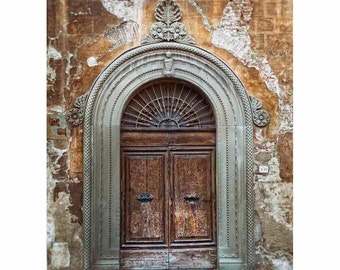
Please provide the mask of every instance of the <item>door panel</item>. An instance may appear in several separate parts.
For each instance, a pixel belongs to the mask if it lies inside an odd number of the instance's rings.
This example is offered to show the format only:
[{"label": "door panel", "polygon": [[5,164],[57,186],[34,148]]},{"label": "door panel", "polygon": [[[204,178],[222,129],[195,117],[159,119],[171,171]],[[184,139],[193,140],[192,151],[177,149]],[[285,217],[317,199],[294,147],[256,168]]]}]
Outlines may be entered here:
[{"label": "door panel", "polygon": [[166,237],[165,214],[167,211],[165,204],[166,164],[166,153],[160,153],[154,152],[150,153],[144,152],[123,152],[123,174],[124,205],[124,209],[123,222],[124,222],[123,246],[130,244],[166,244]]},{"label": "door panel", "polygon": [[214,182],[213,149],[208,150],[195,150],[191,151],[187,150],[183,151],[176,150],[171,152],[171,167],[170,172],[172,187],[172,199],[173,197],[171,227],[173,232],[172,239],[172,246],[181,243],[202,244],[214,244],[214,200]]},{"label": "door panel", "polygon": [[192,248],[185,249],[187,248],[173,248],[169,249],[169,269],[175,269],[180,270],[178,269],[195,270],[193,269],[202,270],[207,270],[211,269],[212,270],[216,270],[216,263],[217,253],[216,248]]},{"label": "door panel", "polygon": [[169,269],[169,255],[167,249],[136,249],[132,250],[121,250],[120,254],[120,261],[121,269],[139,269],[148,270],[155,269],[153,270]]},{"label": "door panel", "polygon": [[[215,189],[215,131],[210,130],[200,131],[171,131],[163,132],[132,131],[126,130],[121,133],[122,159],[122,196],[120,265],[121,269],[216,269],[216,258]],[[140,201],[138,195],[152,195],[152,200]]]}]

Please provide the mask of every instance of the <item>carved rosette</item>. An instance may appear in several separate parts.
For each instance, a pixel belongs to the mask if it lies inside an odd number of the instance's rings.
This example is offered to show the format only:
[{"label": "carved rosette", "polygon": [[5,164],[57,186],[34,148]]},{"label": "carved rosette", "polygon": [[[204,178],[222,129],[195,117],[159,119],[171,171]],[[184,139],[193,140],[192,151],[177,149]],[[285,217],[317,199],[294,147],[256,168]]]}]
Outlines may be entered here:
[{"label": "carved rosette", "polygon": [[73,108],[67,112],[66,117],[66,119],[69,124],[69,125],[74,126],[80,125],[83,121],[84,117],[84,112],[88,93],[77,98],[75,102],[74,103],[74,108]]},{"label": "carved rosette", "polygon": [[261,101],[254,97],[250,96],[251,105],[253,114],[253,121],[256,126],[260,127],[264,127],[269,124],[270,118],[269,114],[266,110],[262,109],[262,105]]},{"label": "carved rosette", "polygon": [[142,40],[141,44],[147,44],[165,41],[170,41],[189,44],[195,44],[195,40],[191,36],[187,35],[187,31],[185,26],[183,23],[179,22],[182,17],[182,13],[179,6],[175,1],[171,0],[161,0],[157,6],[154,15],[157,22],[153,23],[150,28],[149,35],[145,36]]}]

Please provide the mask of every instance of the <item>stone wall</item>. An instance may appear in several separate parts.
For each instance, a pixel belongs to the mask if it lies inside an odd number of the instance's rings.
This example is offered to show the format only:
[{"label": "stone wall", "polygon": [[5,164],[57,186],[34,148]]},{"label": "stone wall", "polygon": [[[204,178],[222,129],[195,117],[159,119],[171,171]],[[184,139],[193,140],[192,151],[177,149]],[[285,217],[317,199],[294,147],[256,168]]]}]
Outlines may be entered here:
[{"label": "stone wall", "polygon": [[[177,0],[183,12],[182,22],[186,25],[189,34],[196,40],[197,46],[204,48],[224,60],[242,81],[249,94],[258,98],[272,118],[268,126],[261,128],[254,126],[255,162],[254,171],[255,213],[256,225],[255,232],[257,269],[292,269],[293,240],[293,222],[292,205],[293,183],[292,144],[293,138],[292,57],[292,0]],[[66,121],[67,111],[71,109],[77,97],[88,92],[99,73],[109,62],[128,49],[138,46],[154,21],[153,13],[157,0],[47,0],[47,162],[48,199],[47,216],[47,235],[48,269],[81,269],[82,251],[82,125],[74,127],[68,125]],[[269,174],[257,173],[260,164],[269,165]]]}]

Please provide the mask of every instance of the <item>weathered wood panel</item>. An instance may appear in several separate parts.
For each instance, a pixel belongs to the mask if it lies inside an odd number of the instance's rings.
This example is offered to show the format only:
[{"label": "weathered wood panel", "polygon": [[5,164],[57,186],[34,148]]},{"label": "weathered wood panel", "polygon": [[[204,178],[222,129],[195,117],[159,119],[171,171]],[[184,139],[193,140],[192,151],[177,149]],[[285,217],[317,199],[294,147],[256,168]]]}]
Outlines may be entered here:
[{"label": "weathered wood panel", "polygon": [[161,269],[169,269],[168,260],[169,256],[168,255],[168,249],[159,250],[152,250],[140,249],[138,250],[121,250],[120,255],[120,269],[141,269],[145,270],[154,269],[160,270]]},{"label": "weathered wood panel", "polygon": [[121,142],[122,146],[148,146],[155,147],[160,146],[183,145],[191,145],[200,146],[209,145],[213,146],[216,142],[216,137],[215,130],[209,130],[199,131],[195,130],[183,131],[185,130],[177,131],[170,131],[166,132],[162,131],[142,131],[144,130],[136,131],[128,131],[126,130],[121,132]]},{"label": "weathered wood panel", "polygon": [[173,232],[171,240],[172,244],[179,243],[184,243],[193,244],[207,242],[214,243],[214,229],[215,225],[213,221],[215,209],[213,200],[214,196],[214,180],[213,182],[214,171],[212,150],[208,150],[200,151],[196,150],[190,151],[187,150],[183,151],[171,151],[171,167],[170,171],[172,188],[172,195],[173,199],[171,227]]},{"label": "weathered wood panel", "polygon": [[[132,152],[123,154],[123,160],[124,174],[123,178],[124,192],[124,204],[123,217],[124,223],[123,246],[127,244],[148,243],[166,243],[165,230],[165,215],[166,211],[165,204],[165,184],[166,172],[165,174],[166,158],[165,153]],[[143,200],[146,195],[150,195],[151,200]]]},{"label": "weathered wood panel", "polygon": [[122,146],[153,146],[151,147],[160,146],[166,146],[168,143],[168,136],[167,132],[160,132],[154,131],[150,132],[144,131],[122,131],[121,134],[121,142]]},{"label": "weathered wood panel", "polygon": [[169,269],[181,269],[186,270],[193,269],[200,270],[208,270],[212,269],[216,270],[217,268],[216,262],[217,254],[216,248],[192,248],[188,249],[169,249]]},{"label": "weathered wood panel", "polygon": [[168,145],[192,145],[197,146],[210,145],[214,146],[216,141],[215,136],[216,138],[215,130],[211,130],[199,131],[195,130],[197,131],[183,131],[171,132],[171,130],[168,134]]}]

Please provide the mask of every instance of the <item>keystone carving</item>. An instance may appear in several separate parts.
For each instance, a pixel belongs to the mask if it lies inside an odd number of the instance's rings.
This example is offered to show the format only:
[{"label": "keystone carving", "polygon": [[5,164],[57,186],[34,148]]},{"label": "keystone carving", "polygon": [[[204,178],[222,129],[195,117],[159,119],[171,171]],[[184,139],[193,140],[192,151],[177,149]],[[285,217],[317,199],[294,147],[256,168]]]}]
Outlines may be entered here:
[{"label": "keystone carving", "polygon": [[268,125],[270,118],[269,114],[266,110],[262,109],[262,105],[261,101],[256,98],[252,96],[250,96],[251,105],[253,114],[253,121],[256,126],[261,127]]},{"label": "keystone carving", "polygon": [[150,28],[149,34],[142,39],[141,44],[147,44],[165,41],[170,41],[188,44],[195,44],[195,40],[191,36],[187,35],[187,30],[184,24],[180,22],[182,16],[182,12],[178,4],[173,0],[160,0],[160,1],[155,9],[154,15],[157,22],[153,23]]},{"label": "keystone carving", "polygon": [[80,125],[83,122],[84,116],[85,107],[87,99],[88,94],[85,94],[79,97],[78,97],[74,103],[74,108],[73,108],[67,112],[66,117],[66,119],[69,125],[74,126]]}]

